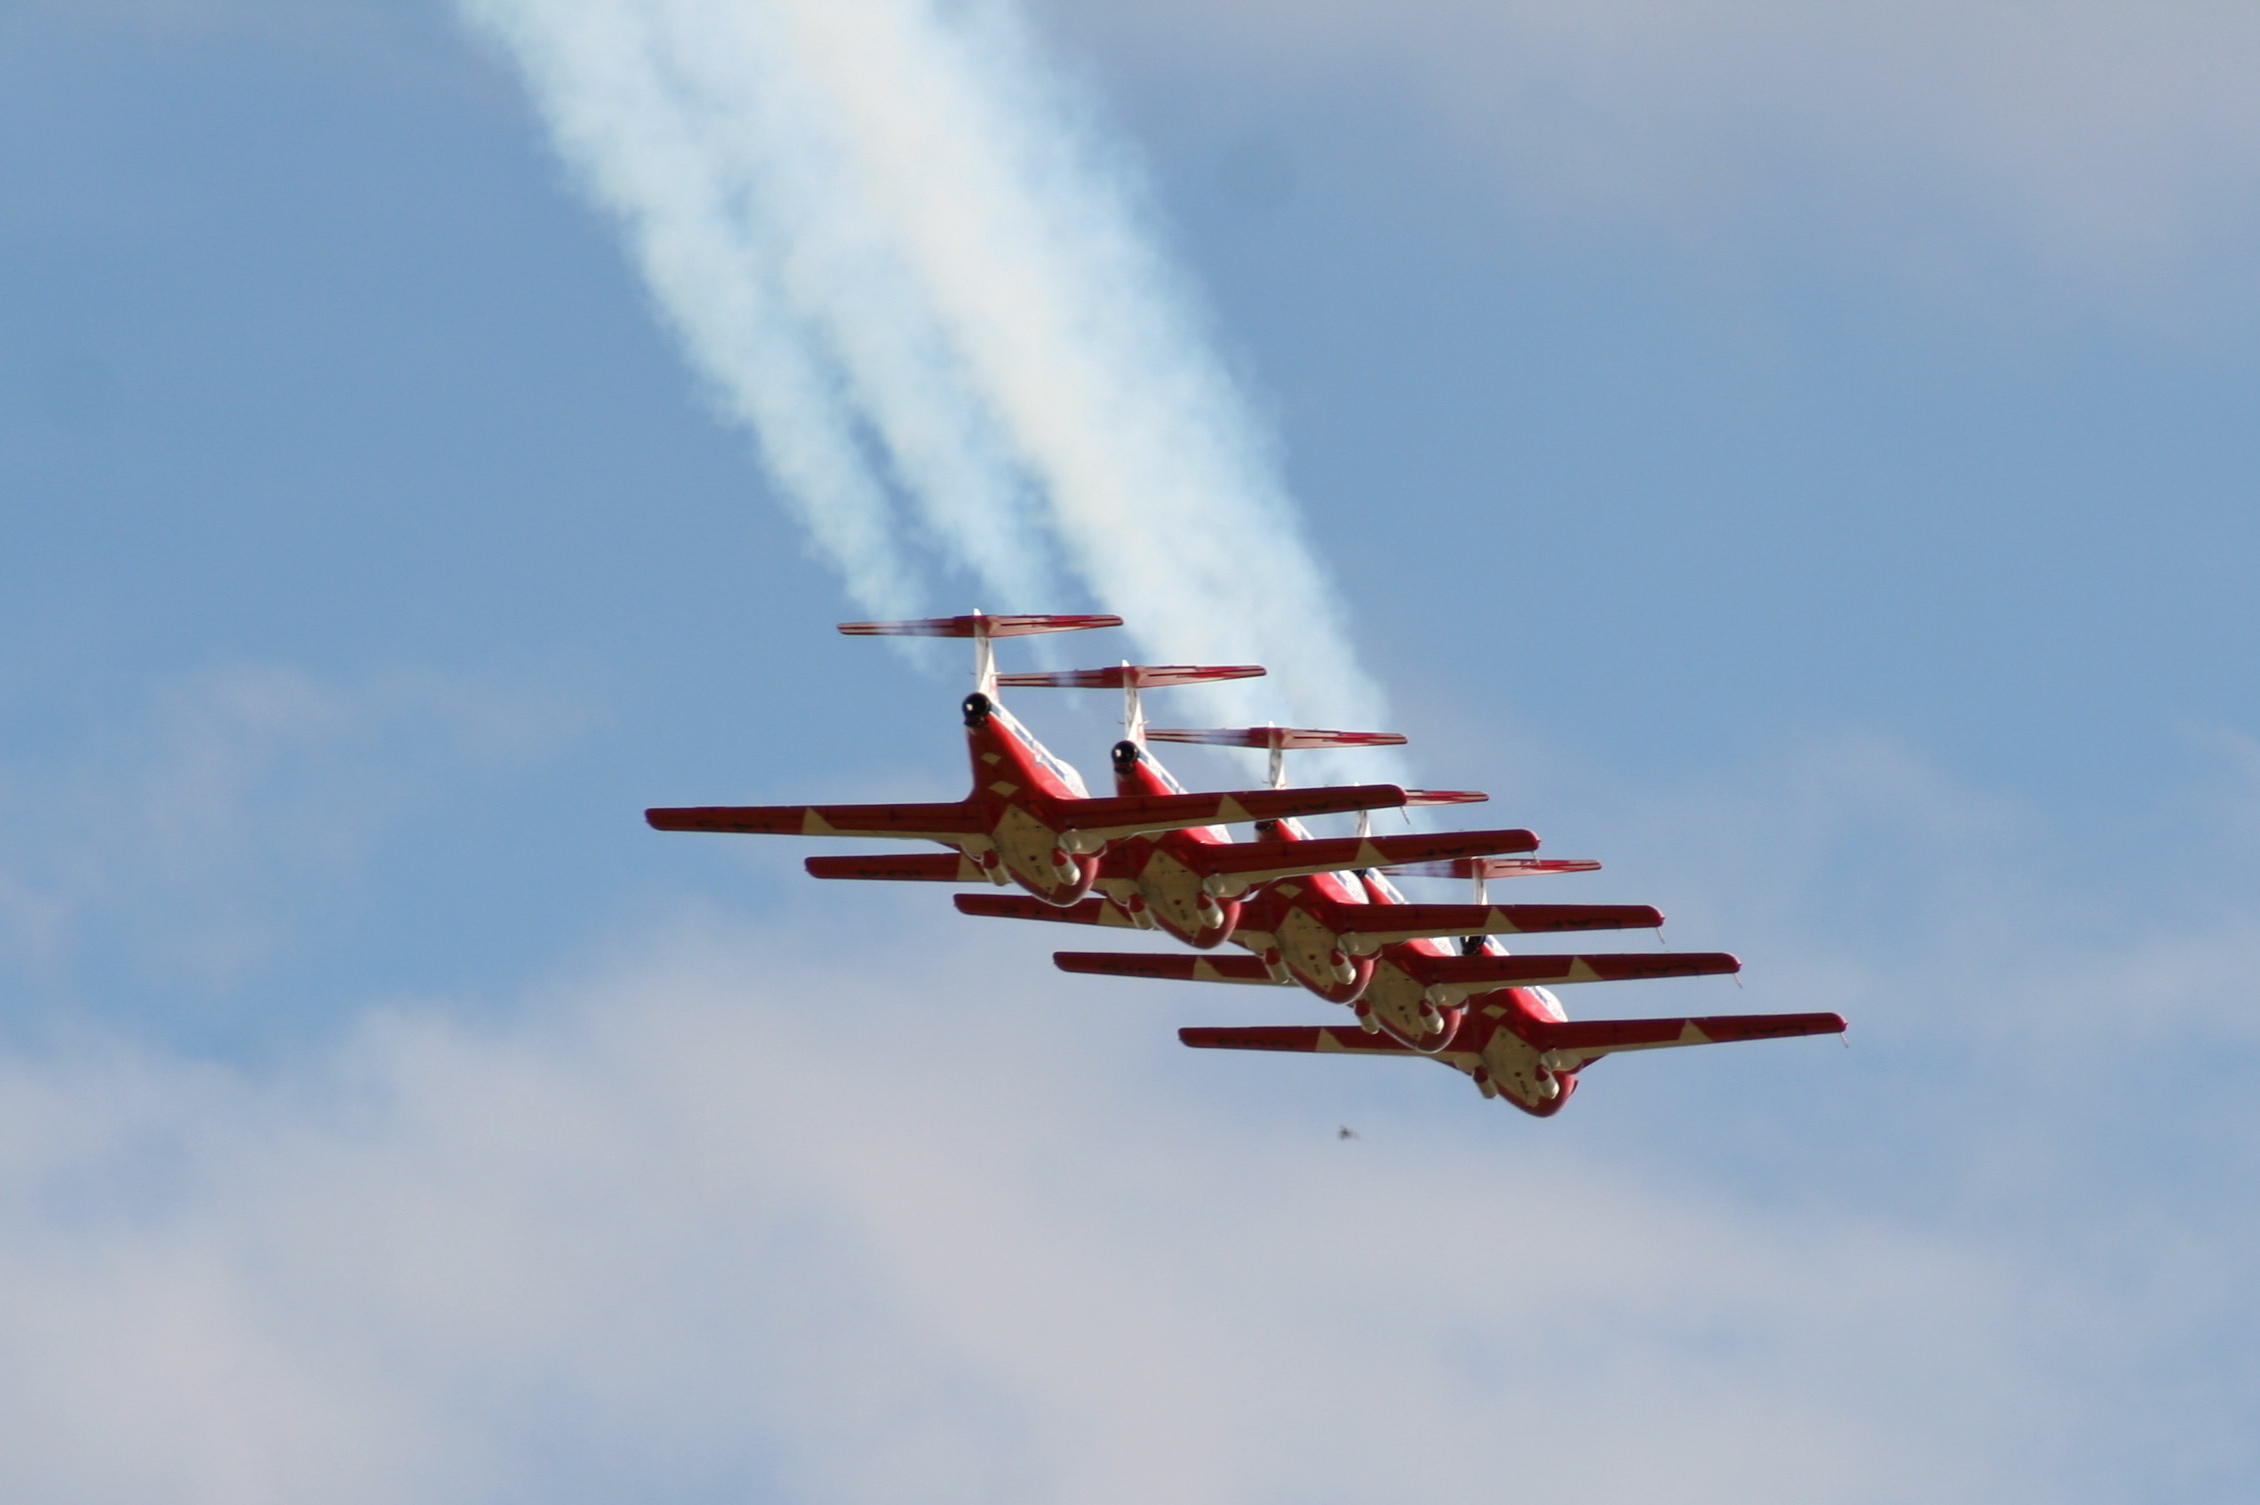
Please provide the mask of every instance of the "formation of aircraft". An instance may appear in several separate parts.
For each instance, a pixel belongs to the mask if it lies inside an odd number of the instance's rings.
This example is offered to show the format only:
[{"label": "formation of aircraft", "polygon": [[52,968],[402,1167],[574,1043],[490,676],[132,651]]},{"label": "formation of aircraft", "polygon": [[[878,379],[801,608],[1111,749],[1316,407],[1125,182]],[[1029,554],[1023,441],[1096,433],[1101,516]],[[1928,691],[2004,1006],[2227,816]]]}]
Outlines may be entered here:
[{"label": "formation of aircraft", "polygon": [[[1840,1015],[1815,1013],[1570,1021],[1553,989],[1571,984],[1736,973],[1739,960],[1719,952],[1511,953],[1499,937],[1658,928],[1664,917],[1648,905],[1492,903],[1492,880],[1594,871],[1593,860],[1534,858],[1540,839],[1526,828],[1374,835],[1372,811],[1483,802],[1479,792],[1410,790],[1392,784],[1296,787],[1285,779],[1288,751],[1402,745],[1400,734],[1277,727],[1150,729],[1142,707],[1146,690],[1260,676],[1260,666],[1130,665],[1070,671],[999,674],[994,639],[1121,626],[1114,615],[991,616],[978,613],[948,618],[841,624],[843,634],[968,638],[975,648],[975,688],[961,706],[973,774],[967,798],[949,803],[651,808],[645,818],[659,830],[895,839],[941,846],[942,851],[808,857],[814,878],[985,884],[1001,891],[958,894],[955,907],[970,915],[1162,933],[1190,951],[1058,951],[1054,961],[1064,972],[1304,990],[1353,1012],[1349,1025],[1184,1028],[1178,1034],[1192,1048],[1431,1058],[1468,1075],[1482,1093],[1543,1118],[1561,1110],[1590,1062],[1623,1051],[1842,1032]],[[1002,688],[1112,689],[1123,693],[1125,737],[1112,748],[1113,794],[1097,796],[1000,703]],[[1265,788],[1189,793],[1153,752],[1155,742],[1269,750]],[[1455,878],[1471,883],[1471,903],[1410,903],[1392,877]],[[1302,821],[1320,815],[1354,815],[1354,836],[1315,837]]]}]

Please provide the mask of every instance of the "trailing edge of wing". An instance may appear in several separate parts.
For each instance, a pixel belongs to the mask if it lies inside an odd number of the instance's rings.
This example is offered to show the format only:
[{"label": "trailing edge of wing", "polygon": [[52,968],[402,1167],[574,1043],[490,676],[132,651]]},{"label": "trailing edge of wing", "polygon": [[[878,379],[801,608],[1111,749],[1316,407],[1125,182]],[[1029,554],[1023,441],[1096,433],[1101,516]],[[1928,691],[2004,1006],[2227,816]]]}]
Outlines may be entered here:
[{"label": "trailing edge of wing", "polygon": [[1144,953],[1055,952],[1054,962],[1063,972],[1167,980],[1277,985],[1260,959],[1251,956]]},{"label": "trailing edge of wing", "polygon": [[978,808],[958,801],[954,803],[809,806],[652,808],[645,812],[648,824],[659,830],[824,836],[862,836],[897,839],[923,839],[949,842],[984,830]]}]

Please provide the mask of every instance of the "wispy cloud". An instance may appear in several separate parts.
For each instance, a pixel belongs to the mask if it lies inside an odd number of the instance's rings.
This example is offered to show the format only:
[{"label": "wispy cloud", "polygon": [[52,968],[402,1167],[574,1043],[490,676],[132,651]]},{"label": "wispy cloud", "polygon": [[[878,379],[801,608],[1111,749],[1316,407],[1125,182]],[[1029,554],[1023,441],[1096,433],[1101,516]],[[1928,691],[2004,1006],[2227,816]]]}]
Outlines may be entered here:
[{"label": "wispy cloud", "polygon": [[66,976],[91,945],[163,977],[227,986],[286,946],[311,894],[349,886],[384,827],[430,778],[433,755],[470,769],[522,765],[578,733],[581,712],[536,694],[412,670],[340,682],[281,665],[241,664],[181,677],[155,688],[147,705],[104,738],[0,763],[0,968],[25,978]]},{"label": "wispy cloud", "polygon": [[[821,948],[729,924],[657,935],[588,984],[547,991],[512,1029],[473,1031],[416,1010],[379,1016],[331,1062],[264,1081],[132,1053],[0,1068],[0,1317],[13,1351],[0,1383],[0,1486],[19,1498],[347,1501],[770,1491],[794,1500],[1496,1499],[1503,1479],[1563,1501],[1989,1499],[2010,1480],[2053,1494],[2062,1453],[2031,1451],[2081,1398],[2034,1339],[2052,1314],[2008,1250],[1868,1217],[1761,1206],[1607,1165],[1435,1072],[1431,1106],[1347,1086],[1370,1062],[1261,1060],[1277,1080],[1177,1052],[1144,999],[1074,1016],[1057,986],[997,987],[994,946],[931,933],[863,960],[855,1001]],[[1360,1100],[1359,1140],[1336,1139],[1331,1107]]]},{"label": "wispy cloud", "polygon": [[[1631,988],[1569,1000],[1578,1013],[1844,1006],[1856,1046],[1798,1042],[1603,1064],[1564,1119],[1533,1124],[1425,1063],[1191,1055],[1169,1038],[1174,1023],[1325,1014],[1307,1000],[1060,978],[1044,965],[1052,938],[937,914],[928,895],[884,892],[790,916],[690,915],[576,957],[478,1024],[431,1004],[374,1005],[351,1037],[240,1069],[128,1042],[0,1053],[0,1494],[28,1499],[321,1501],[750,1496],[800,1501],[1497,1499],[1502,1481],[1564,1501],[2116,1500],[2133,1478],[2211,1489],[2252,1466],[2239,1437],[2253,1313],[2240,1276],[2260,1233],[2233,1185],[2256,1162],[2236,1041],[2251,927],[2216,913],[2066,945],[2098,893],[2029,816],[1876,739],[1842,738],[1640,803],[1573,773],[1546,800],[1616,859],[1610,874],[1675,910],[1682,943],[1735,945],[1753,962],[1751,994]],[[257,673],[201,690],[187,718],[349,750],[354,698]],[[297,776],[254,757],[252,771],[151,781],[230,790],[219,809],[261,809]]]},{"label": "wispy cloud", "polygon": [[1620,233],[1627,224],[1703,246],[1816,248],[1936,291],[1980,283],[1995,301],[2086,293],[2078,307],[2179,305],[2172,275],[2240,278],[2260,222],[2260,107],[2248,82],[2260,60],[2260,14],[2240,5],[1975,0],[1971,3],[1595,0],[1413,0],[1385,7],[1364,0],[1056,1],[1046,8],[1105,37],[1108,49],[1211,81],[1201,109],[1221,116],[1235,99],[1319,91],[1398,91],[1422,103],[1446,133],[1428,148],[1466,182],[1504,185],[1526,218]]},{"label": "wispy cloud", "polygon": [[916,0],[463,0],[465,11],[517,59],[563,156],[592,195],[620,218],[650,289],[725,413],[753,430],[779,489],[866,609],[893,614],[944,605],[977,586],[988,610],[1047,609],[1084,600],[1123,612],[1149,651],[1163,656],[1265,662],[1275,677],[1253,693],[1298,715],[1368,722],[1380,697],[1358,669],[1335,596],[1281,482],[1265,429],[1208,342],[1197,300],[1166,253],[1131,152],[1110,134],[1092,100],[1044,57],[1012,4],[986,0],[943,6]]}]

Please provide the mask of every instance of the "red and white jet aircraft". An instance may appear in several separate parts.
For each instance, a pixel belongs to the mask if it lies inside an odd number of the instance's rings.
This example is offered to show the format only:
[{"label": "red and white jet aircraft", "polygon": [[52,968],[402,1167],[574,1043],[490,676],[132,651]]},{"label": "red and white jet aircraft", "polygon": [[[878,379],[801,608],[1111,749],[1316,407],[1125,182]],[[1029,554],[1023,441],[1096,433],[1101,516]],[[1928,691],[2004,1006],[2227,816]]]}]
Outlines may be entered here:
[{"label": "red and white jet aircraft", "polygon": [[1402,806],[1408,795],[1395,785],[1091,798],[1078,772],[1047,750],[998,703],[993,638],[1117,626],[1115,616],[989,616],[976,613],[953,618],[842,624],[843,634],[971,638],[976,648],[976,690],[962,702],[974,785],[959,802],[861,805],[653,808],[645,816],[655,829],[924,840],[956,849],[957,859],[998,883],[1015,882],[1047,905],[1070,906],[1088,895],[1098,876],[1099,856],[1111,842],[1140,835],[1223,824]]},{"label": "red and white jet aircraft", "polygon": [[[1054,963],[1070,972],[1260,985],[1291,982],[1356,1010],[1361,1028],[1282,1027],[1181,1030],[1183,1043],[1197,1047],[1430,1056],[1469,1073],[1487,1098],[1499,1096],[1540,1117],[1558,1111],[1575,1087],[1578,1071],[1593,1059],[1620,1050],[1840,1032],[1845,1022],[1834,1014],[1761,1015],[1571,1023],[1549,985],[1736,972],[1741,963],[1726,953],[1639,953],[1514,956],[1491,938],[1506,934],[1661,926],[1662,914],[1647,906],[1490,904],[1490,879],[1595,870],[1595,861],[1472,855],[1393,866],[1397,874],[1471,878],[1474,904],[1410,905],[1377,863],[1270,885],[1245,901],[1234,940],[1258,954],[1242,957],[1061,952]],[[1372,745],[1347,734],[1330,743],[1288,741],[1277,728],[1153,733],[1155,739],[1261,746],[1264,733],[1274,738],[1272,783],[1281,783],[1280,747],[1299,745]],[[1305,835],[1292,819],[1258,826],[1296,845]],[[1457,952],[1443,937],[1461,937]]]},{"label": "red and white jet aircraft", "polygon": [[[1186,1028],[1182,1042],[1200,1048],[1430,1057],[1471,1075],[1481,1091],[1542,1117],[1560,1111],[1589,1062],[1618,1051],[1841,1032],[1846,1022],[1832,1012],[1571,1022],[1548,985],[1735,972],[1740,962],[1720,952],[1510,956],[1495,935],[1659,926],[1662,916],[1647,906],[1489,904],[1488,879],[1591,870],[1597,862],[1527,858],[1538,839],[1524,830],[1372,837],[1369,811],[1418,803],[1462,803],[1484,796],[1402,790],[1393,784],[1293,790],[1284,786],[1283,753],[1291,747],[1387,745],[1405,740],[1393,734],[1323,732],[1277,727],[1146,733],[1137,697],[1143,688],[1261,674],[1260,668],[1124,665],[1109,670],[998,676],[993,638],[1121,625],[1113,616],[984,616],[842,624],[845,634],[968,637],[976,644],[976,689],[962,704],[975,783],[966,799],[954,803],[649,809],[646,819],[660,829],[931,840],[953,850],[938,855],[809,858],[814,876],[1017,883],[1033,896],[960,895],[967,912],[1165,930],[1203,949],[1231,938],[1254,956],[1057,953],[1063,970],[1109,975],[1301,987],[1357,1010],[1360,1027]],[[1116,796],[1092,799],[1075,769],[1053,756],[996,701],[999,684],[1123,688],[1129,737],[1115,747]],[[1187,794],[1143,745],[1147,739],[1269,748],[1270,788],[1230,793]],[[1472,878],[1474,904],[1409,904],[1385,874]],[[1356,811],[1359,834],[1339,841],[1310,838],[1297,817]],[[1253,822],[1259,839],[1232,843],[1222,826]]]},{"label": "red and white jet aircraft", "polygon": [[1476,997],[1451,1042],[1435,1052],[1422,1052],[1386,1035],[1333,1026],[1190,1027],[1178,1031],[1182,1043],[1198,1048],[1365,1055],[1436,1059],[1471,1076],[1486,1098],[1501,1097],[1533,1116],[1550,1117],[1568,1102],[1584,1066],[1615,1052],[1836,1033],[1847,1028],[1842,1017],[1832,1013],[1738,1015],[1570,1022],[1544,989],[1512,987]]},{"label": "red and white jet aircraft", "polygon": [[[1459,859],[1533,850],[1538,839],[1524,830],[1410,834],[1322,841],[1233,841],[1220,827],[1195,827],[1128,839],[1110,848],[1101,861],[1096,897],[1064,910],[1035,905],[1011,895],[963,895],[956,907],[969,914],[1163,930],[1199,949],[1211,949],[1233,935],[1241,917],[1243,896],[1279,879],[1313,878],[1351,867]],[[1177,779],[1142,745],[1147,734],[1139,696],[1144,689],[1261,674],[1254,666],[1215,667],[1121,665],[1102,669],[1002,676],[1005,685],[1122,689],[1128,734],[1111,752],[1119,796],[1169,798],[1185,793]],[[1404,741],[1394,734],[1350,734],[1271,727],[1254,729],[1273,749],[1272,789],[1284,788],[1280,750],[1292,746],[1361,746]],[[1408,790],[1406,804],[1466,803],[1483,797]],[[1157,739],[1187,735],[1159,730]]]},{"label": "red and white jet aircraft", "polygon": [[[1564,905],[1413,905],[1384,880],[1360,875],[1392,863],[1485,860],[1500,852],[1531,852],[1539,840],[1526,830],[1378,837],[1314,840],[1294,820],[1259,823],[1261,841],[1178,848],[1217,869],[1192,892],[1202,898],[1228,893],[1236,901],[1237,923],[1224,931],[1260,959],[1256,967],[1195,958],[1062,952],[1058,965],[1073,971],[1215,980],[1296,982],[1329,1001],[1369,1011],[1363,1000],[1378,972],[1386,984],[1377,1020],[1413,1044],[1436,1038],[1457,979],[1435,975],[1426,958],[1460,960],[1437,937],[1655,927],[1663,917],[1646,906]],[[1263,727],[1201,730],[1156,729],[1147,734],[1160,741],[1269,749],[1271,787],[1284,787],[1284,753],[1291,749],[1366,747],[1403,744],[1399,734]],[[957,907],[972,913],[1121,925],[1129,905],[1087,902],[1070,910],[1048,909],[1003,897],[962,896]],[[1149,751],[1127,739],[1115,749],[1119,789],[1176,787]],[[1480,795],[1413,791],[1407,803],[1466,803]],[[1160,865],[1165,878],[1178,878],[1183,862]],[[1419,986],[1405,989],[1411,971],[1420,972]],[[1184,842],[1177,834],[1154,844]]]}]

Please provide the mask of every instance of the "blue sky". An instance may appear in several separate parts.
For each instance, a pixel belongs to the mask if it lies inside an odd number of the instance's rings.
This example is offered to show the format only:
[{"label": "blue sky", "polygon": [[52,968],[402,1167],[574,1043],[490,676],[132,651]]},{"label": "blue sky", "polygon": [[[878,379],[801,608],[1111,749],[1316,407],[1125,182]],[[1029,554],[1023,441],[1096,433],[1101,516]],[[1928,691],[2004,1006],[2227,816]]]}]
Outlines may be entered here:
[{"label": "blue sky", "polygon": [[[1852,1038],[1605,1062],[1558,1121],[1524,1121],[1440,1070],[1187,1054],[1173,1028],[1321,1012],[1052,974],[1046,939],[957,920],[937,896],[807,884],[795,848],[652,836],[646,803],[953,793],[959,674],[829,632],[859,613],[530,101],[508,54],[437,3],[109,0],[16,7],[0,25],[0,582],[0,1355],[0,1482],[23,1499],[1478,1500],[1519,1487],[1567,1500],[2246,1499],[2252,1490],[2256,841],[2255,539],[2254,22],[2201,8],[1703,6],[1046,2],[1036,34],[1143,185],[1146,229],[1194,289],[1191,318],[1254,412],[1423,779],[1491,789],[1490,813],[1609,866],[1566,898],[1657,903],[1675,945],[1740,953],[1745,976],[1571,997],[1574,1012],[1839,1008]],[[1086,771],[1102,768],[1108,706],[1021,706]]]}]

